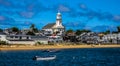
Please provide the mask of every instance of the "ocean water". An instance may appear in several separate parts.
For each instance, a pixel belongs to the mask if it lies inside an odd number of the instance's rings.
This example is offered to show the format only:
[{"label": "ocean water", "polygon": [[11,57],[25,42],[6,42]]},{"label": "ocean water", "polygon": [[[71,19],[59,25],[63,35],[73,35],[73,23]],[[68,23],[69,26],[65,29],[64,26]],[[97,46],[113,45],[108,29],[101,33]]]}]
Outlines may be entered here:
[{"label": "ocean water", "polygon": [[[81,48],[83,49],[63,49],[58,52],[42,52],[42,50],[33,50],[11,51],[0,51],[0,66],[120,66],[120,48],[95,48],[85,49]],[[56,59],[47,61],[40,61],[32,60],[33,57],[37,55],[38,56],[52,55],[56,55]]]}]

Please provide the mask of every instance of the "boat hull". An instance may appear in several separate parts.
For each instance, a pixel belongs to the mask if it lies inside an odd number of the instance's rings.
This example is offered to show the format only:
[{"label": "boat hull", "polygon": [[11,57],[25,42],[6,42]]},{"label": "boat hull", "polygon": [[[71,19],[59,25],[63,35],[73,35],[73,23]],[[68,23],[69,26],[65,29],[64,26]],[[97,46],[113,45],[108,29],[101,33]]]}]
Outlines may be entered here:
[{"label": "boat hull", "polygon": [[53,60],[57,57],[55,56],[51,57],[36,57],[32,59],[34,60]]}]

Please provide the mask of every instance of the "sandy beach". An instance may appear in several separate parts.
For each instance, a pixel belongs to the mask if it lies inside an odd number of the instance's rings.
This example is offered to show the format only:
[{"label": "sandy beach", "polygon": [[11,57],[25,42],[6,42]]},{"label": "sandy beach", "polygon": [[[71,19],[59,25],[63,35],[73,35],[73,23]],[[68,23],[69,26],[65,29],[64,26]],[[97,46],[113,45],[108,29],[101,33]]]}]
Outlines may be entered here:
[{"label": "sandy beach", "polygon": [[33,50],[46,49],[64,49],[77,48],[120,48],[120,45],[41,45],[37,46],[11,46],[7,47],[9,46],[0,47],[0,49],[1,51],[6,50]]}]

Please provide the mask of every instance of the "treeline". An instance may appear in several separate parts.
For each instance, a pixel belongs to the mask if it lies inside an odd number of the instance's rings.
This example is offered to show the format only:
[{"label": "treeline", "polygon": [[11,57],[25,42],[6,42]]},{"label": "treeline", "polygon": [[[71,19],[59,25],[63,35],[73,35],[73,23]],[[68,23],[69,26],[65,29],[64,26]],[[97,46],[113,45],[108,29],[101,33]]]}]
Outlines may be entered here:
[{"label": "treeline", "polygon": [[[84,30],[78,30],[74,31],[73,29],[70,29],[66,31],[66,34],[72,33],[76,33],[74,34],[79,35],[85,32],[88,33],[89,32],[93,32],[91,30],[87,30],[83,29]],[[118,26],[117,29],[117,31],[112,31],[112,33],[120,33],[120,26]],[[110,34],[111,33],[110,30],[106,30],[105,32],[99,32],[101,33],[107,35],[105,34]]]},{"label": "treeline", "polygon": [[[93,32],[90,30],[85,30],[87,29],[79,30],[74,31],[73,29],[69,29],[68,31],[67,29],[65,33],[67,34],[70,33],[75,33],[73,34],[79,35],[85,32]],[[29,28],[29,31],[25,34],[28,35],[36,35],[34,34],[39,32],[39,31],[34,24],[31,24]],[[11,29],[11,32],[18,33],[20,33],[20,29],[17,27],[12,27],[8,29]],[[116,27],[117,29],[117,31],[112,31],[112,33],[119,33],[120,31],[120,26]],[[105,32],[99,32],[105,34],[109,34],[110,32],[110,30],[106,30]],[[3,29],[0,29],[0,32],[3,32]]]},{"label": "treeline", "polygon": [[77,35],[79,35],[85,32],[87,32],[87,33],[92,31],[90,30],[84,30],[86,29],[82,30],[78,30],[74,31],[71,29],[70,29],[66,31],[66,34],[73,33]]},{"label": "treeline", "polygon": [[[32,25],[29,27],[29,31],[25,34],[28,35],[36,35],[34,34],[40,31],[34,26],[36,25],[32,24],[30,24]],[[17,34],[18,34],[22,31],[17,27],[12,27],[8,29],[12,30],[10,31],[13,32]],[[0,32],[3,32],[3,29],[0,29]]]}]

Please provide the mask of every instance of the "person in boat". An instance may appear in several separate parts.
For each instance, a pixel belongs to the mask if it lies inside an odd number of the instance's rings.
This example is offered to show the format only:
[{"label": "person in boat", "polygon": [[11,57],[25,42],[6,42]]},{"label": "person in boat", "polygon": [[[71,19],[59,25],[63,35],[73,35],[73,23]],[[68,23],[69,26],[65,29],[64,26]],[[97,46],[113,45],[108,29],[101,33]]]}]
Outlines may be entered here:
[{"label": "person in boat", "polygon": [[38,56],[36,56],[32,58],[34,59],[32,60],[36,60],[38,57]]},{"label": "person in boat", "polygon": [[45,50],[41,51],[43,52],[49,52],[51,50],[49,49]]}]

